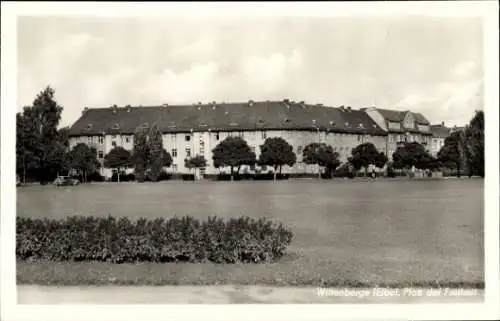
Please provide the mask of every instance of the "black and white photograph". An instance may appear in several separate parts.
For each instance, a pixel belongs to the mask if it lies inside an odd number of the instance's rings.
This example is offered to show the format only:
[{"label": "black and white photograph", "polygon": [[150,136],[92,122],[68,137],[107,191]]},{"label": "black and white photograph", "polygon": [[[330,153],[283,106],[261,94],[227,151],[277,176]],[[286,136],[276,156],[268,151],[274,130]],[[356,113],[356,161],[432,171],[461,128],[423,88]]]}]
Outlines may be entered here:
[{"label": "black and white photograph", "polygon": [[[151,305],[199,314],[197,318],[216,318],[215,312],[200,312],[201,305],[217,306],[220,311],[265,304],[308,309],[302,316],[322,314],[324,319],[344,317],[326,309],[342,306],[358,317],[365,309],[365,318],[396,316],[374,314],[368,309],[394,305],[411,309],[411,315],[399,310],[397,316],[417,318],[417,313],[432,313],[423,306],[445,304],[455,318],[498,318],[499,247],[498,222],[498,24],[497,2],[397,3],[375,2],[365,3],[268,3],[106,3],[69,4],[39,4],[2,3],[2,167],[2,302],[9,295],[10,312],[36,305],[52,306],[50,311],[71,307],[84,319],[87,307],[114,305],[118,310]],[[263,311],[253,317],[286,318],[275,309],[276,316]],[[54,312],[47,319],[63,318]],[[322,304],[317,310],[306,308]]]}]

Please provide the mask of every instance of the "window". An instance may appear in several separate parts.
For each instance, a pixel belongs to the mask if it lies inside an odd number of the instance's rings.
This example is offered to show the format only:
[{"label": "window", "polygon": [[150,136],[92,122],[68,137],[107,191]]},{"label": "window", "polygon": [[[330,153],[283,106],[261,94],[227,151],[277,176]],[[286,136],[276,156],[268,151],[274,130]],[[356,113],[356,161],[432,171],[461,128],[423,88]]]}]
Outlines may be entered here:
[{"label": "window", "polygon": [[300,155],[302,152],[302,146],[298,146],[297,151],[298,154]]},{"label": "window", "polygon": [[126,143],[129,143],[130,142],[130,138],[128,137],[126,137]]},{"label": "window", "polygon": [[172,149],[172,157],[177,157],[177,149]]},{"label": "window", "polygon": [[185,151],[186,153],[186,157],[190,157],[191,156],[191,152],[190,148],[186,148]]},{"label": "window", "polygon": [[252,146],[250,147],[252,152],[255,153],[255,149],[256,150],[254,146]]},{"label": "window", "polygon": [[88,143],[91,143],[92,142],[92,138],[90,135],[88,138]]},{"label": "window", "polygon": [[112,141],[112,146],[113,148],[117,146],[116,141]]},{"label": "window", "polygon": [[177,164],[172,164],[172,168],[173,172],[177,172],[178,168]]},{"label": "window", "polygon": [[220,138],[220,136],[218,132],[215,134],[215,135],[217,142]]},{"label": "window", "polygon": [[171,134],[171,139],[174,144],[176,143],[176,134]]},{"label": "window", "polygon": [[205,175],[205,168],[200,168],[200,175]]},{"label": "window", "polygon": [[112,135],[112,139],[116,139],[116,135]]},{"label": "window", "polygon": [[98,158],[101,159],[105,156],[103,156],[103,151],[99,151],[98,154]]},{"label": "window", "polygon": [[267,134],[266,131],[261,131],[261,137],[262,139],[266,139],[267,138]]},{"label": "window", "polygon": [[191,135],[185,135],[185,141],[190,141],[191,139]]},{"label": "window", "polygon": [[104,142],[104,137],[103,136],[99,136],[98,139],[99,144],[103,144]]},{"label": "window", "polygon": [[357,141],[360,142],[362,137],[361,135],[357,135]]}]

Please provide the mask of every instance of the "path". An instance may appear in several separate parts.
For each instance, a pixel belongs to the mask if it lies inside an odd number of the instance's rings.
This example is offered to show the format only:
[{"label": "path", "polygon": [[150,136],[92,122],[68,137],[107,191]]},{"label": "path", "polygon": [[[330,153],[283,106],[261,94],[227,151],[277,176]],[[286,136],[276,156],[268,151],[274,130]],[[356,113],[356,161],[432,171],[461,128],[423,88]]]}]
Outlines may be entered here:
[{"label": "path", "polygon": [[423,288],[421,296],[416,293],[411,294],[400,289],[398,294],[393,291],[391,296],[373,296],[373,289],[356,289],[357,293],[364,293],[369,295],[362,297],[355,297],[353,291],[345,296],[338,293],[346,289],[336,288],[328,289],[330,296],[318,295],[318,288],[247,286],[142,286],[138,287],[108,286],[84,286],[80,287],[70,286],[59,287],[28,285],[19,285],[18,290],[18,304],[73,304],[77,303],[96,304],[185,304],[189,303],[202,304],[249,303],[339,303],[345,304],[362,303],[471,303],[481,303],[484,299],[484,290],[466,290],[466,292],[458,293],[454,289],[445,293],[446,289],[441,289],[441,293],[431,297],[427,294],[427,290]]}]

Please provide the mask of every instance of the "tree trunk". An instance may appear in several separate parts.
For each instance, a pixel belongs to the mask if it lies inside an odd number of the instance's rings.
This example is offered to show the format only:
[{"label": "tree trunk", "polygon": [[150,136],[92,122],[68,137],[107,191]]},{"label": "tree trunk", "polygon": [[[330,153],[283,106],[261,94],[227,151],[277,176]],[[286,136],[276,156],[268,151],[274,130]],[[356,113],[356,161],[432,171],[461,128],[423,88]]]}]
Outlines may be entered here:
[{"label": "tree trunk", "polygon": [[233,166],[230,167],[231,177],[231,182],[233,182],[234,181],[234,177]]},{"label": "tree trunk", "polygon": [[274,166],[273,176],[273,180],[276,181],[277,171],[277,165]]},{"label": "tree trunk", "polygon": [[457,163],[457,170],[456,177],[459,178],[461,177],[460,170],[461,172],[461,168],[460,159]]},{"label": "tree trunk", "polygon": [[318,179],[322,180],[321,179],[321,168],[319,164],[318,165]]},{"label": "tree trunk", "polygon": [[87,183],[87,172],[88,171],[84,170],[84,182]]},{"label": "tree trunk", "polygon": [[117,174],[117,183],[120,183],[120,169],[118,169]]}]

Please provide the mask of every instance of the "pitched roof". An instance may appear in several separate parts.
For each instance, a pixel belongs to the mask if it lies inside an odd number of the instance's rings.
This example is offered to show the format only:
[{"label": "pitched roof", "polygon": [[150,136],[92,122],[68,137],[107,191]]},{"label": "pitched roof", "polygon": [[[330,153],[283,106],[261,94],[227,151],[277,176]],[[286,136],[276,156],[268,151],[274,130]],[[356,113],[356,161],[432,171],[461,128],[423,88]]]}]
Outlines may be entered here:
[{"label": "pitched roof", "polygon": [[235,131],[267,129],[314,130],[318,127],[322,130],[329,130],[333,132],[369,133],[375,135],[383,135],[387,134],[370,118],[363,111],[355,110],[345,112],[337,108],[286,101],[274,101],[235,103],[215,103],[192,105],[188,105],[112,108],[114,107],[85,109],[83,115],[70,127],[69,136],[109,134],[113,133],[132,134],[138,126],[143,124],[150,126],[156,123],[162,132],[169,132],[210,131]]},{"label": "pitched roof", "polygon": [[431,125],[431,130],[434,138],[435,137],[440,138],[444,138],[448,137],[451,132],[451,129],[441,124],[436,124],[438,125]]},{"label": "pitched roof", "polygon": [[380,113],[387,121],[394,122],[402,122],[404,119],[406,112],[393,110],[385,109],[381,109],[377,108],[377,109]]}]

